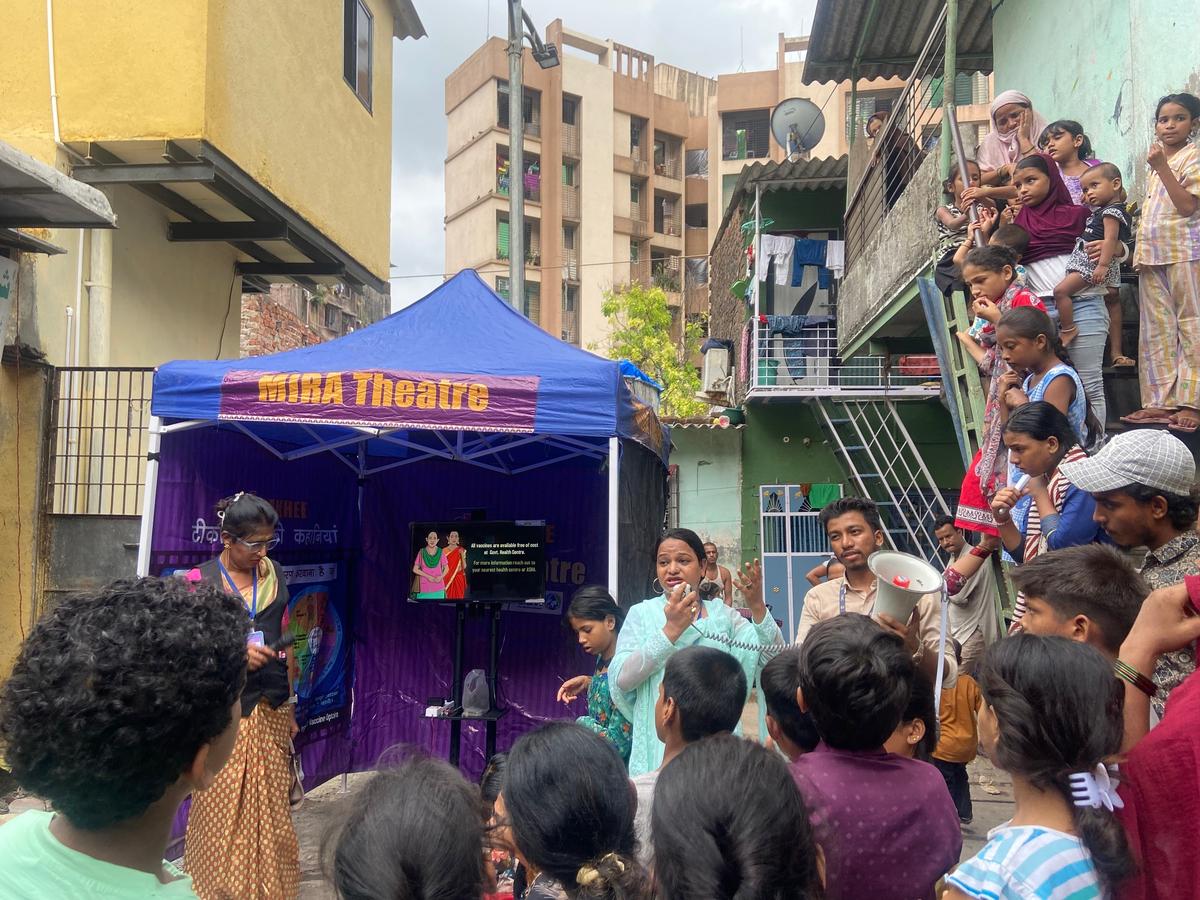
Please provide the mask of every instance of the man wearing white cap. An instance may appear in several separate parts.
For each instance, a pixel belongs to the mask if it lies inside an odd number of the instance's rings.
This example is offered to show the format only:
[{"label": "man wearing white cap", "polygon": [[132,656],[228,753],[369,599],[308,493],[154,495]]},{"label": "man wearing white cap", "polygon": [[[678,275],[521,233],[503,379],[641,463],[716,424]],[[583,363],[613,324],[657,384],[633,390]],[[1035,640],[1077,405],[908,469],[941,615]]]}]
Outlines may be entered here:
[{"label": "man wearing white cap", "polygon": [[[1164,431],[1141,429],[1117,435],[1093,457],[1060,464],[1064,475],[1081,489],[1091,493],[1096,502],[1094,517],[1116,544],[1128,548],[1146,546],[1148,551],[1141,574],[1155,590],[1182,582],[1185,576],[1200,573],[1200,535],[1195,532],[1200,499],[1196,486],[1196,463],[1188,447],[1176,437]],[[1161,656],[1153,672],[1159,690],[1151,705],[1161,718],[1168,694],[1196,669],[1196,659],[1192,647]]]}]

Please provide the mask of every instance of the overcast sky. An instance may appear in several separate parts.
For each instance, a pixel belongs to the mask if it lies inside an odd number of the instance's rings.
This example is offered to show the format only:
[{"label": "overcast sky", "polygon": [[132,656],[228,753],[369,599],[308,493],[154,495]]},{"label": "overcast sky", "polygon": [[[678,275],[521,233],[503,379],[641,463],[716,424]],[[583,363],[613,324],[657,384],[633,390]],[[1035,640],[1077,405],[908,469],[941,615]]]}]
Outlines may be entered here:
[{"label": "overcast sky", "polygon": [[[444,79],[491,35],[501,35],[505,28],[506,0],[414,0],[428,37],[394,43],[394,116],[391,231],[392,295],[394,310],[421,297],[440,284],[444,261],[444,204],[443,167],[446,150]],[[598,2],[526,0],[523,6],[543,33],[548,22],[562,17],[565,27],[646,51],[660,61],[709,76],[738,71],[744,58],[745,71],[774,68],[778,32],[794,35],[808,32],[816,0],[602,0]],[[433,275],[422,278],[394,276]]]}]

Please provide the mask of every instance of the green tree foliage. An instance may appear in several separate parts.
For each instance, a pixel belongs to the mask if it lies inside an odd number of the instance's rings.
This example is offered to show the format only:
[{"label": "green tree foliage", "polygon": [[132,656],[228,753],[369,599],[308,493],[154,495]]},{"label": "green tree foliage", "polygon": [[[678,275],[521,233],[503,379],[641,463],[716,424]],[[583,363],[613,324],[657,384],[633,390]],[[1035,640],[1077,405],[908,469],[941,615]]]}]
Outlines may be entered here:
[{"label": "green tree foliage", "polygon": [[628,359],[648,375],[663,385],[661,413],[668,416],[689,417],[704,414],[708,405],[694,397],[700,388],[700,374],[689,361],[699,348],[702,328],[697,324],[687,324],[682,347],[673,340],[670,333],[671,315],[665,292],[660,287],[647,287],[634,283],[605,293],[601,311],[610,325],[609,357],[615,359]]}]

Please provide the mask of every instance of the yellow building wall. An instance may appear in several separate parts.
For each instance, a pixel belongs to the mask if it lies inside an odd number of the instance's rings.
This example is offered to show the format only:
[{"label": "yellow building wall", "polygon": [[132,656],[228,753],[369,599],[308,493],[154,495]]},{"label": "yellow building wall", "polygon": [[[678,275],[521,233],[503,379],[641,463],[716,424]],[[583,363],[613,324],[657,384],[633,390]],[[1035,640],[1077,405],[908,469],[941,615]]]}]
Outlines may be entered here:
[{"label": "yellow building wall", "polygon": [[343,78],[343,4],[330,2],[247,2],[243,0],[210,0],[204,133],[211,143],[383,280],[389,276],[389,246],[392,98],[392,18],[388,0],[366,0],[374,17],[372,112],[366,109]]},{"label": "yellow building wall", "polygon": [[167,222],[167,210],[130,188],[121,187],[109,192],[112,204],[122,226],[113,233],[113,269],[110,358],[108,366],[155,366],[173,359],[235,358],[239,355],[241,282],[234,274],[235,248],[225,243],[167,243],[163,238]]},{"label": "yellow building wall", "polygon": [[[173,0],[159,4],[139,0],[59,0],[54,5],[54,40],[61,132],[64,141],[199,138],[203,132],[209,0]],[[46,162],[55,162],[50,101],[46,9],[39,0],[18,0],[4,3],[4,47],[0,59],[0,136]]]},{"label": "yellow building wall", "polygon": [[41,441],[47,384],[47,370],[24,366],[18,379],[14,367],[4,366],[0,368],[0,531],[5,537],[0,543],[0,636],[0,683],[8,676],[22,640],[27,635],[34,617],[36,531],[38,486],[40,479]]},{"label": "yellow building wall", "polygon": [[[388,0],[367,0],[374,17],[372,112],[366,109],[343,78],[342,4],[315,0],[291,2],[245,2],[241,0],[171,0],[157,4],[137,0],[58,0],[54,7],[54,40],[61,129],[64,142],[204,138],[383,280],[388,276],[393,21]],[[51,123],[45,5],[33,0],[4,5],[4,50],[0,56],[0,136],[46,161],[55,162]]]}]

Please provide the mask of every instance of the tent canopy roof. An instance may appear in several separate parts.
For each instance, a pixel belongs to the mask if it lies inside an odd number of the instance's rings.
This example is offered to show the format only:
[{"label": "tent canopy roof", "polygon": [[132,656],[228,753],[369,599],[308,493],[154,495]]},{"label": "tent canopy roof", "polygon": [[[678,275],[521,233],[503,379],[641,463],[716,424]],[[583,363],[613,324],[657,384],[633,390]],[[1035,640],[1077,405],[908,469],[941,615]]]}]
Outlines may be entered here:
[{"label": "tent canopy roof", "polygon": [[[209,361],[177,361],[164,364],[155,374],[151,413],[167,421],[223,422],[281,448],[354,443],[354,439],[386,437],[390,456],[407,441],[455,453],[453,432],[475,436],[496,432],[584,439],[594,447],[600,438],[629,437],[661,448],[661,429],[653,412],[633,399],[621,376],[621,365],[553,338],[504,302],[471,270],[464,270],[412,305],[372,325],[326,343],[256,358]],[[383,446],[372,440],[372,451]]]}]

